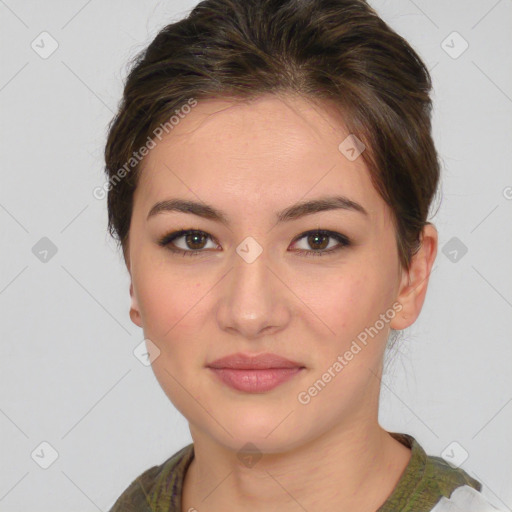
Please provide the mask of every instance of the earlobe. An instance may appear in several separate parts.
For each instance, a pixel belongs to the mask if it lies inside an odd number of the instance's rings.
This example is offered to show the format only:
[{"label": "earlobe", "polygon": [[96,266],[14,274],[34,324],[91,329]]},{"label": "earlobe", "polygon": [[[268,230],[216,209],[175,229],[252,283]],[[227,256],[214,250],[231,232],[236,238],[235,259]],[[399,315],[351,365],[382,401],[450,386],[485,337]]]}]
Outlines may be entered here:
[{"label": "earlobe", "polygon": [[401,330],[406,328],[414,323],[420,314],[426,295],[430,276],[437,253],[437,244],[438,240],[436,227],[429,223],[423,228],[421,239],[421,247],[412,258],[409,270],[404,270],[397,300],[402,305],[402,309],[390,323],[391,327],[396,330]]},{"label": "earlobe", "polygon": [[133,290],[133,283],[130,283],[129,291],[131,299],[131,304],[129,314],[131,319],[133,323],[142,328],[142,322],[137,300]]}]

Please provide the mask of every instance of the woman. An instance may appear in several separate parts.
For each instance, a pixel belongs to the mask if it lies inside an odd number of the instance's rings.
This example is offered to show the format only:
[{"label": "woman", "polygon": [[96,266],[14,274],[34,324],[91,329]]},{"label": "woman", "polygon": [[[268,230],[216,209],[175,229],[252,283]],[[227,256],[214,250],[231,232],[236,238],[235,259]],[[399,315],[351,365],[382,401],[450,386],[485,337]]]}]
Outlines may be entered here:
[{"label": "woman", "polygon": [[127,80],[120,110],[111,125],[105,150],[110,232],[120,243],[131,280],[131,320],[143,329],[149,361],[164,392],[189,422],[193,443],[139,476],[116,501],[111,511],[296,511],[400,511],[495,510],[481,495],[482,485],[464,471],[426,453],[412,435],[386,432],[378,423],[379,394],[385,348],[419,317],[437,250],[437,230],[427,219],[439,178],[439,164],[431,133],[430,76],[418,54],[362,0],[205,0],[188,17],[163,29],[135,62]]}]

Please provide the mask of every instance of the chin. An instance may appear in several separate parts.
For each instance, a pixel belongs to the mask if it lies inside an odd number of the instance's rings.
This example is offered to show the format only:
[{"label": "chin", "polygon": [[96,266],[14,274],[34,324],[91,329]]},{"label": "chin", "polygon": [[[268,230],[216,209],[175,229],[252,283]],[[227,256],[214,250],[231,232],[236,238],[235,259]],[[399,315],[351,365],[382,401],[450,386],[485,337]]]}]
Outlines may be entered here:
[{"label": "chin", "polygon": [[221,439],[216,439],[219,444],[234,452],[238,453],[242,450],[259,454],[278,454],[287,452],[294,449],[296,446],[301,444],[299,439],[295,440],[289,436],[289,432],[283,432],[282,435],[272,435],[267,437],[267,434],[258,436],[258,432],[252,432],[248,430],[242,432],[233,432],[233,437],[224,434]]},{"label": "chin", "polygon": [[248,443],[253,444],[260,453],[284,453],[306,442],[307,431],[302,437],[292,413],[287,419],[286,415],[292,410],[277,409],[272,412],[253,407],[245,409],[239,407],[231,414],[227,412],[223,413],[218,409],[219,415],[215,417],[222,425],[222,427],[213,420],[200,428],[218,443],[233,451],[237,452]]}]

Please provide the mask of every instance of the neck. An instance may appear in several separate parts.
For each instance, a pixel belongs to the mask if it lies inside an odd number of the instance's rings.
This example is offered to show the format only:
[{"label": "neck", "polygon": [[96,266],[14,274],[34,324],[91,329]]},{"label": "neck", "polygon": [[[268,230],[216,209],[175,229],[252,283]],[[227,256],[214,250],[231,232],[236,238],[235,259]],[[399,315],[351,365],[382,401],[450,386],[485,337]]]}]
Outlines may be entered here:
[{"label": "neck", "polygon": [[350,510],[374,512],[382,505],[392,492],[410,459],[410,450],[393,438],[375,421],[371,422],[354,423],[350,429],[346,425],[331,430],[313,441],[303,444],[295,450],[276,454],[264,454],[254,466],[248,467],[241,463],[235,452],[219,444],[203,432],[191,429],[194,442],[195,456],[187,472],[184,484],[182,510],[193,510],[213,512],[219,510],[238,509],[250,512],[263,510],[272,511],[323,510],[327,512]]}]

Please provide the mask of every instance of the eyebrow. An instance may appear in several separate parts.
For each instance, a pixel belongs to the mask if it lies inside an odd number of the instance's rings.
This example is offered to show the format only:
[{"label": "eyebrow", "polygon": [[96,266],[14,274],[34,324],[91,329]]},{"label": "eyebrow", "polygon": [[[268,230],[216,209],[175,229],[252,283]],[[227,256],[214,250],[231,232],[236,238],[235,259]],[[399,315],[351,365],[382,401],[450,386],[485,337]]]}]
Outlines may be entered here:
[{"label": "eyebrow", "polygon": [[[364,207],[358,203],[344,196],[327,196],[304,202],[293,205],[281,211],[276,214],[277,223],[295,220],[304,216],[311,215],[320,212],[339,209],[356,212],[368,216],[368,213]],[[160,213],[167,212],[180,212],[192,214],[227,225],[229,225],[228,215],[224,212],[204,203],[187,200],[177,199],[168,199],[157,203],[151,208],[147,216],[147,220]]]}]

